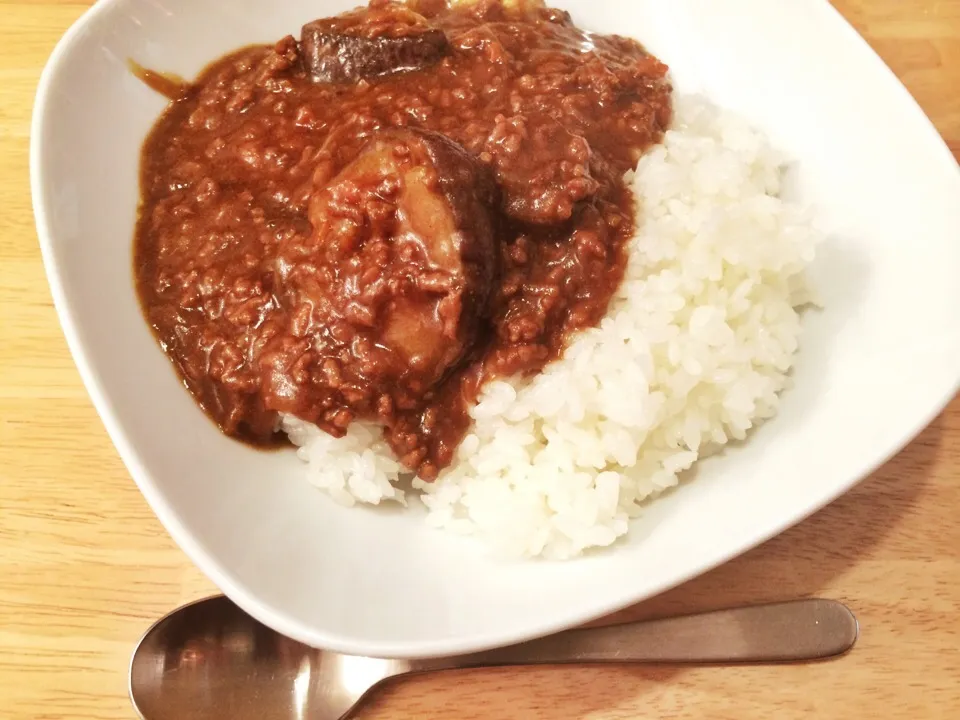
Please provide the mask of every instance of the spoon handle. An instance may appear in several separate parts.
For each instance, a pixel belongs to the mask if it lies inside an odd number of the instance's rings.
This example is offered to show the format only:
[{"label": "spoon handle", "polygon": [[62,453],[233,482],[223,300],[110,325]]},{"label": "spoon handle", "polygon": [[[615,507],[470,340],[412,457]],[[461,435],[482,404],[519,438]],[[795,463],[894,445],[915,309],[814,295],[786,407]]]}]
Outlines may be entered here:
[{"label": "spoon handle", "polygon": [[575,630],[506,648],[459,657],[412,662],[414,672],[473,667],[583,663],[776,663],[828,658],[844,653],[854,645],[858,635],[858,623],[850,610],[839,602],[822,599],[803,600],[711,612],[696,615],[607,627]]}]

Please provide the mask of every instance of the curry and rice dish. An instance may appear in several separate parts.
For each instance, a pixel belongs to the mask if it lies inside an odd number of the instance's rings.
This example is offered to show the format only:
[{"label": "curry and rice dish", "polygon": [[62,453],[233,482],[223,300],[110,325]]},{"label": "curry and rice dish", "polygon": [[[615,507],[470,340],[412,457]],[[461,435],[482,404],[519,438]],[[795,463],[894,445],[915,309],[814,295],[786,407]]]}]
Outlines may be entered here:
[{"label": "curry and rice dish", "polygon": [[797,346],[803,270],[811,258],[816,236],[799,211],[778,198],[780,160],[757,132],[702,100],[674,97],[666,67],[635,40],[581,31],[567,13],[532,2],[413,0],[405,3],[373,0],[368,7],[310,23],[272,46],[243,48],[211,64],[194,83],[176,83],[147,72],[142,77],[173,100],[144,143],[141,171],[142,199],[135,241],[135,279],[146,318],[194,399],[226,434],[261,447],[293,440],[313,482],[346,503],[404,499],[399,479],[412,474],[433,525],[482,534],[518,554],[566,557],[616,541],[643,499],[668,487],[699,457],[773,414]]}]

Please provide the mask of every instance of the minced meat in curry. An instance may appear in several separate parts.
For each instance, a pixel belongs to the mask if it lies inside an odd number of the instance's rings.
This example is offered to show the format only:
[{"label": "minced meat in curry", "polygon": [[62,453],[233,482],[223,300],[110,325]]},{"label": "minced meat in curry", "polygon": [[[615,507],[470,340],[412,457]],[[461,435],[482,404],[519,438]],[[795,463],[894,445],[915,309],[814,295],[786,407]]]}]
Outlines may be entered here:
[{"label": "minced meat in curry", "polygon": [[142,201],[135,245],[136,280],[145,315],[191,393],[225,433],[259,444],[273,442],[280,414],[292,414],[340,437],[355,419],[379,422],[402,464],[429,481],[449,464],[469,426],[468,410],[483,382],[495,377],[536,373],[561,353],[569,334],[599,323],[624,273],[625,245],[635,229],[634,196],[623,179],[646,148],[660,140],[671,118],[671,91],[664,66],[633,40],[578,30],[567,13],[527,1],[511,9],[494,0],[448,6],[444,0],[397,3],[374,0],[369,7],[305,25],[299,41],[289,36],[271,47],[247,47],[211,64],[193,84],[151,81],[174,100],[146,140],[142,160]]}]

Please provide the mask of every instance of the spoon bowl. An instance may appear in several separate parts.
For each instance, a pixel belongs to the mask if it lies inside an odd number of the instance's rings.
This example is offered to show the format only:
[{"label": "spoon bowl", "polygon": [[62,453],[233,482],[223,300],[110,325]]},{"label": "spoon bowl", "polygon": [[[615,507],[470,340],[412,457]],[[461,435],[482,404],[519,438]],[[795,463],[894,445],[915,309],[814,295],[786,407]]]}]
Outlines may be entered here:
[{"label": "spoon bowl", "polygon": [[130,670],[130,698],[143,720],[208,720],[225,717],[234,720],[337,720],[348,716],[364,697],[387,680],[408,674],[481,667],[583,663],[718,663],[781,662],[824,659],[845,653],[857,642],[858,624],[850,610],[836,601],[813,599],[727,610],[670,619],[570,631],[519,645],[465,656],[410,661],[359,657],[314,649],[276,633],[243,612],[227,598],[219,596],[181,607],[155,624],[145,633],[134,653]]}]

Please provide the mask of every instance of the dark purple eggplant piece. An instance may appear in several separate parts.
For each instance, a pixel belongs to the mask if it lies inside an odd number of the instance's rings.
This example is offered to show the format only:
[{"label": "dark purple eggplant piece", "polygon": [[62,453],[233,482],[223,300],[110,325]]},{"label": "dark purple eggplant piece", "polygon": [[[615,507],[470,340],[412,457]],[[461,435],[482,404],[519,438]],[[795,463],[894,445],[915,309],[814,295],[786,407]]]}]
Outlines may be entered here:
[{"label": "dark purple eggplant piece", "polygon": [[[309,213],[319,247],[325,248],[326,262],[342,268],[355,263],[367,243],[386,239],[391,249],[388,270],[384,269],[384,289],[377,299],[378,312],[368,329],[377,345],[388,350],[429,384],[435,383],[467,356],[490,312],[492,293],[498,279],[500,255],[490,209],[498,204],[498,192],[488,169],[455,142],[437,133],[411,129],[392,129],[377,134],[354,160],[314,197]],[[344,221],[357,230],[343,234]],[[356,205],[345,206],[346,199],[355,199]]]},{"label": "dark purple eggplant piece", "polygon": [[450,48],[446,35],[440,30],[429,25],[426,19],[402,5],[388,5],[383,7],[362,9],[335,17],[313,21],[303,27],[301,35],[301,55],[304,66],[315,82],[338,83],[354,83],[365,78],[372,78],[398,72],[418,70],[437,63],[446,55]]}]

